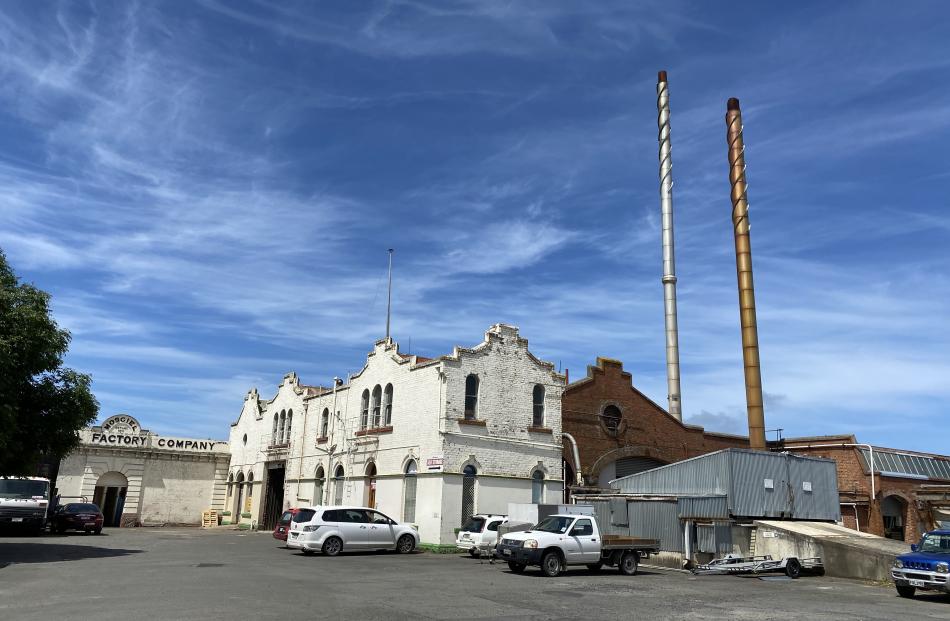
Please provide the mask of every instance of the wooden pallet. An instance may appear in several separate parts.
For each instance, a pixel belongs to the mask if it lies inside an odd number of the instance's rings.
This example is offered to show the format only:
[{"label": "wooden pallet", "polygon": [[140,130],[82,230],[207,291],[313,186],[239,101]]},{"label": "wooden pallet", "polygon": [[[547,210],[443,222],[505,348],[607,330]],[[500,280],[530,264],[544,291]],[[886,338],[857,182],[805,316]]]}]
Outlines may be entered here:
[{"label": "wooden pallet", "polygon": [[215,510],[207,510],[202,512],[202,518],[201,525],[203,528],[207,528],[214,527],[218,525],[218,512]]}]

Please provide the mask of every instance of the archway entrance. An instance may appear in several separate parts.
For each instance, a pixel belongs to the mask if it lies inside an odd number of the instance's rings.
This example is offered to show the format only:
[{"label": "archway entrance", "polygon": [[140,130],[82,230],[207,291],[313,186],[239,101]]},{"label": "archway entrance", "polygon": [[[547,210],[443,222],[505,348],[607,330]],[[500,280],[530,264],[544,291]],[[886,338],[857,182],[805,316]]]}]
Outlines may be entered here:
[{"label": "archway entrance", "polygon": [[884,536],[888,538],[903,541],[905,540],[905,523],[904,518],[906,511],[906,504],[904,500],[898,496],[887,496],[882,500],[880,505],[884,528]]},{"label": "archway entrance", "polygon": [[365,496],[366,506],[372,508],[376,508],[376,488],[377,482],[376,478],[377,472],[376,467],[374,463],[370,463],[366,469],[366,489]]},{"label": "archway entrance", "polygon": [[96,482],[93,502],[100,507],[104,518],[103,525],[107,527],[121,526],[121,519],[128,487],[128,479],[122,473],[115,471],[109,471],[100,476]]}]

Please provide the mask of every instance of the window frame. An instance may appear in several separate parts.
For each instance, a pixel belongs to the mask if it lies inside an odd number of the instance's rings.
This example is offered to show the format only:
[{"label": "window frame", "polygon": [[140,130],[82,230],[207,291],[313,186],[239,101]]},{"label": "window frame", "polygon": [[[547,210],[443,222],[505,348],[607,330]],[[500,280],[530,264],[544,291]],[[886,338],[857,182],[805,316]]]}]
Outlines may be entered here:
[{"label": "window frame", "polygon": [[[466,376],[464,394],[464,411],[463,416],[465,420],[478,420],[478,404],[481,380],[479,376],[475,373],[471,373]],[[474,383],[474,389],[470,388],[470,382]]]},{"label": "window frame", "polygon": [[545,419],[545,406],[544,404],[546,393],[545,387],[541,384],[535,384],[532,396],[532,427],[544,427]]}]

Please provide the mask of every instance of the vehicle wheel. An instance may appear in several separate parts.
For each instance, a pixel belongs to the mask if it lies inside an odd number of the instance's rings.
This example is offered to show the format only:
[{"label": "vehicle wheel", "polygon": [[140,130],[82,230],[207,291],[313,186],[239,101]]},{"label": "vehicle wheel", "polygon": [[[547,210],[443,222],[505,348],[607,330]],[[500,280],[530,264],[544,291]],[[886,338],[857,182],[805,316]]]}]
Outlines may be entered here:
[{"label": "vehicle wheel", "polygon": [[627,551],[622,556],[618,566],[619,572],[624,575],[631,576],[635,575],[638,571],[639,557],[638,553],[633,551]]},{"label": "vehicle wheel", "polygon": [[343,543],[341,539],[337,537],[329,537],[324,543],[322,549],[323,553],[328,556],[336,556],[342,551]]},{"label": "vehicle wheel", "polygon": [[903,598],[913,598],[916,591],[916,587],[909,586],[905,586],[897,585],[896,588],[898,595]]},{"label": "vehicle wheel", "polygon": [[479,556],[479,552],[477,548],[473,547],[468,552],[469,555],[473,558],[478,558]]},{"label": "vehicle wheel", "polygon": [[603,562],[599,562],[597,563],[587,564],[586,566],[589,571],[594,572],[598,572],[602,569],[603,565]]},{"label": "vehicle wheel", "polygon": [[563,564],[560,557],[557,552],[551,551],[545,553],[541,560],[541,569],[544,574],[549,577],[556,577],[562,573],[563,569]]},{"label": "vehicle wheel", "polygon": [[408,534],[405,534],[398,539],[397,545],[397,549],[398,553],[403,554],[411,553],[415,546],[415,540],[413,536]]},{"label": "vehicle wheel", "polygon": [[801,566],[797,559],[791,558],[786,562],[785,572],[787,576],[793,579],[797,579],[800,575],[801,571]]},{"label": "vehicle wheel", "polygon": [[514,562],[515,561],[509,561],[508,564],[509,569],[514,573],[519,574],[523,573],[526,569],[526,565]]}]

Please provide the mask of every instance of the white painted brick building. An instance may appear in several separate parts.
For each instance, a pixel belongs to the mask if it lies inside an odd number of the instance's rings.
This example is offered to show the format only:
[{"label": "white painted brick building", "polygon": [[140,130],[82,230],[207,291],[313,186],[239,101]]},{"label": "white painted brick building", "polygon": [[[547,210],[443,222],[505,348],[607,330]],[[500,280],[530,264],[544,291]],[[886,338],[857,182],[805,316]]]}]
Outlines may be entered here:
[{"label": "white painted brick building", "polygon": [[514,326],[496,324],[487,331],[483,342],[472,348],[456,347],[450,355],[429,359],[401,354],[393,340],[377,341],[362,370],[330,387],[304,386],[293,372],[285,376],[273,400],[261,399],[255,388],[248,392],[240,415],[231,428],[227,507],[246,524],[269,527],[284,508],[312,504],[353,504],[373,506],[395,518],[418,524],[423,543],[450,544],[465,514],[506,511],[509,502],[560,502],[563,484],[561,461],[561,396],[566,380],[550,363],[536,359]]}]

